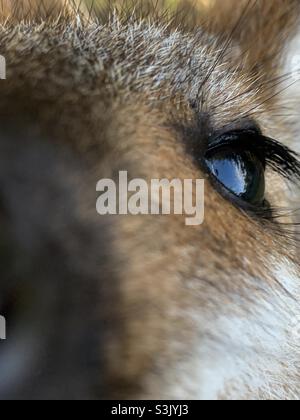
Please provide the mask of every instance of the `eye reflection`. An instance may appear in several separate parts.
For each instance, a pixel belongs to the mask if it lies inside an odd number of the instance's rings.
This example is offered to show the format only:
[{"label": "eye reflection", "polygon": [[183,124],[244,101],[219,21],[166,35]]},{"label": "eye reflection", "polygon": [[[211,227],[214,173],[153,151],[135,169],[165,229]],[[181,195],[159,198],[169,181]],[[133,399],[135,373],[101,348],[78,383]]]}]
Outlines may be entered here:
[{"label": "eye reflection", "polygon": [[265,195],[265,171],[263,163],[260,160],[255,154],[249,151],[240,151],[234,150],[222,149],[220,150],[211,152],[207,155],[206,160],[207,165],[214,177],[227,189],[241,199],[253,205],[260,205],[264,201]]}]

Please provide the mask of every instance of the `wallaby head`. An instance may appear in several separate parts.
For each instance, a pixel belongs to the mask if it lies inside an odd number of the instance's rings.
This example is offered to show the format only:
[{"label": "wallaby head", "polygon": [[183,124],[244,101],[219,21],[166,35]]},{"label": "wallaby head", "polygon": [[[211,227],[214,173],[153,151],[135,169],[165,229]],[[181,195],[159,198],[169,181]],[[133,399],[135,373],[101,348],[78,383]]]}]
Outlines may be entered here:
[{"label": "wallaby head", "polygon": [[[141,2],[131,7],[101,8],[95,12],[71,2],[5,1],[1,4],[0,53],[6,60],[6,80],[1,81],[0,120],[0,265],[0,314],[7,318],[7,340],[0,343],[0,398],[130,398],[213,399],[300,398],[299,306],[300,273],[297,231],[297,183],[300,177],[300,166],[296,156],[289,148],[297,148],[297,106],[295,77],[286,64],[291,59],[290,47],[296,40],[300,4],[298,0],[217,1],[209,7],[207,1],[193,6],[184,2],[181,12],[174,15],[165,12],[162,2],[152,9]],[[205,217],[202,226],[185,226],[185,215],[99,215],[96,211],[96,183],[103,178],[118,180],[120,171],[127,171],[129,179],[205,180]]]}]

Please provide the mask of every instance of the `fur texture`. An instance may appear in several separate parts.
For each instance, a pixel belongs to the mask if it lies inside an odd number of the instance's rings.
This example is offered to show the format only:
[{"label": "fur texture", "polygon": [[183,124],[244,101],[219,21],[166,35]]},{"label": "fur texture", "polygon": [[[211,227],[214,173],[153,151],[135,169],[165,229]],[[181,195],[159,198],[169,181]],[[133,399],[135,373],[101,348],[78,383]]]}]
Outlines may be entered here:
[{"label": "fur texture", "polygon": [[[266,221],[248,214],[220,195],[195,160],[194,152],[204,146],[209,134],[257,123],[266,135],[288,144],[294,137],[289,115],[285,115],[281,91],[289,78],[281,78],[283,52],[296,33],[299,2],[291,0],[261,1],[248,3],[231,1],[216,4],[219,9],[200,10],[194,15],[193,30],[189,19],[186,28],[177,25],[180,13],[172,19],[157,8],[150,13],[142,8],[123,10],[110,9],[91,13],[57,5],[51,12],[32,4],[24,18],[20,6],[10,18],[6,8],[0,32],[0,51],[7,61],[7,80],[1,84],[0,220],[5,234],[1,240],[2,267],[0,307],[6,311],[13,337],[0,347],[0,398],[131,398],[298,399],[300,350],[297,326],[299,318],[299,251],[294,229],[288,231],[275,221]],[[182,216],[161,217],[141,216],[98,217],[95,211],[95,185],[100,178],[116,178],[119,170],[127,170],[131,178],[206,179],[206,214],[204,226],[186,229]],[[275,206],[290,207],[288,191],[282,179],[271,173],[267,188],[268,200]]]}]

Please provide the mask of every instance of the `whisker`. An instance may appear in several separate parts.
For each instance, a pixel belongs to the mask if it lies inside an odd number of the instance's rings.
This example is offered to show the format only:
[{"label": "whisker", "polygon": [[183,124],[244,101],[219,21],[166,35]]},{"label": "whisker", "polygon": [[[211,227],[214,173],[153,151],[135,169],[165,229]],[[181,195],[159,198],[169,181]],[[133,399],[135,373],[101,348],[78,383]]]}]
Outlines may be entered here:
[{"label": "whisker", "polygon": [[216,69],[220,62],[226,54],[232,42],[233,37],[236,32],[239,28],[247,15],[248,11],[251,11],[257,3],[257,0],[255,0],[251,7],[252,0],[248,0],[248,1],[239,18],[237,22],[234,26],[225,43],[220,53],[217,57],[211,68],[209,69],[208,73],[201,84],[199,88],[199,95],[200,97],[200,93],[211,77],[215,69]]},{"label": "whisker", "polygon": [[[270,84],[264,91],[264,93],[271,90],[283,83],[287,82],[289,79],[294,73],[295,72],[290,72],[283,75],[274,77],[274,78],[264,81],[260,84],[257,84],[258,80],[263,76],[260,76],[256,79],[253,80],[250,85],[246,90],[231,98],[230,98],[223,102],[214,106],[211,110],[215,110],[216,108],[224,106],[233,102],[240,98],[249,94],[252,92],[258,92],[265,87]],[[255,85],[255,89],[254,91],[254,87]]]},{"label": "whisker", "polygon": [[273,99],[280,95],[294,85],[300,81],[298,80],[297,80],[292,83],[276,92],[261,102],[257,104],[252,108],[248,110],[243,112],[239,117],[234,120],[234,122],[235,122],[240,119],[245,117],[246,116],[254,115],[255,113],[254,111],[259,108],[261,107]]}]

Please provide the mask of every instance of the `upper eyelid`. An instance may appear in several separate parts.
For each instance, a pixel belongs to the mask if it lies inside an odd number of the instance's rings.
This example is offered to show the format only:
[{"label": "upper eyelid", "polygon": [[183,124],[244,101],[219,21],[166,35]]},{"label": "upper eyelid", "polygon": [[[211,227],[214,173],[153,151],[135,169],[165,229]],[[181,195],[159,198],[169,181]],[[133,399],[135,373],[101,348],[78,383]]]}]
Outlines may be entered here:
[{"label": "upper eyelid", "polygon": [[228,135],[230,133],[237,132],[247,132],[247,131],[255,133],[260,136],[261,134],[262,136],[262,131],[260,127],[254,120],[246,118],[245,118],[234,124],[228,124],[220,128],[214,129],[211,134],[208,143],[211,144],[218,138],[224,135]]},{"label": "upper eyelid", "polygon": [[259,144],[259,142],[264,141],[264,136],[262,136],[261,131],[256,128],[257,127],[252,128],[229,131],[224,132],[223,134],[216,135],[209,141],[207,152],[210,152],[221,147],[228,145],[237,145],[235,146],[241,145],[245,143],[245,136],[251,136],[254,143],[250,144],[250,140],[248,145],[253,147]]},{"label": "upper eyelid", "polygon": [[[241,146],[247,144],[248,147],[258,154],[261,153],[261,157],[265,160],[266,165],[270,166],[275,171],[279,172],[284,177],[292,181],[300,180],[300,156],[296,153],[276,140],[264,136],[259,128],[253,126],[248,129],[242,129],[229,132],[225,132],[219,136],[215,136],[209,143],[207,151],[207,154],[222,147],[231,146]],[[250,139],[245,137],[252,137]]]}]

